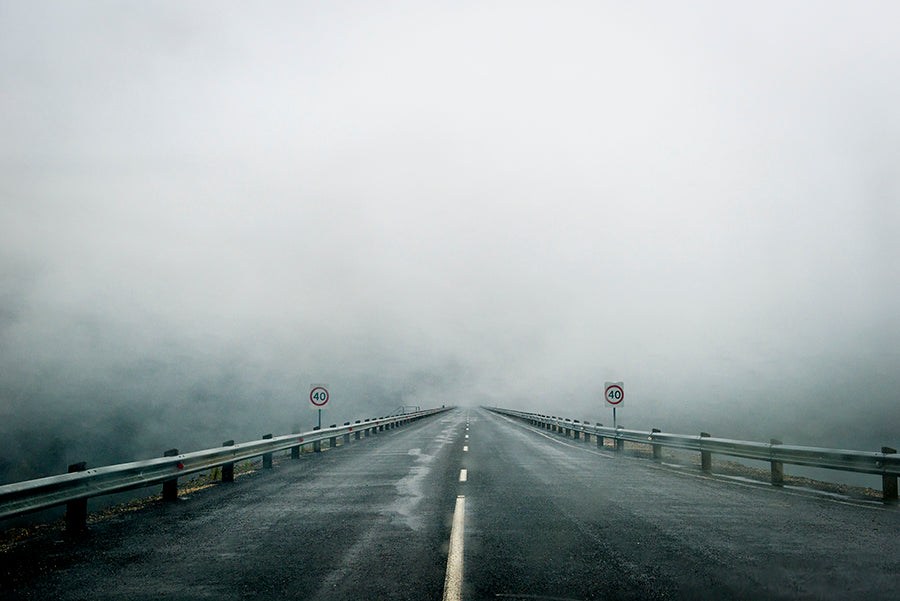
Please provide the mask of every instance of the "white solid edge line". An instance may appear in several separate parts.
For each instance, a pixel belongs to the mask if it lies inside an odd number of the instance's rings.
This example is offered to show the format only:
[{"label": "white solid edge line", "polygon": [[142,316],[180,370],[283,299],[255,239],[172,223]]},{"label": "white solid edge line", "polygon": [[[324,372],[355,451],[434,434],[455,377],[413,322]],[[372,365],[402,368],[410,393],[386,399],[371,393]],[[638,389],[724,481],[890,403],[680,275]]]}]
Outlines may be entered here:
[{"label": "white solid edge line", "polygon": [[461,469],[459,479],[460,482],[466,482],[467,480],[467,469]]},{"label": "white solid edge line", "polygon": [[461,601],[461,597],[463,573],[463,554],[465,497],[460,495],[457,499],[453,516],[443,597],[443,601]]}]

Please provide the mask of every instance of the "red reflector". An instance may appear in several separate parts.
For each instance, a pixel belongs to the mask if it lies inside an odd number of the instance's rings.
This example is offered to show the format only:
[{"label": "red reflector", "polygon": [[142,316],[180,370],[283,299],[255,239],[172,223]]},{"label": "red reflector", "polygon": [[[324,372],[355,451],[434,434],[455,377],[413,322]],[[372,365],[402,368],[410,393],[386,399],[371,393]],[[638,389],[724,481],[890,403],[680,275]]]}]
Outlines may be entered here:
[{"label": "red reflector", "polygon": [[353,428],[351,427],[350,426],[349,431],[353,431]]},{"label": "red reflector", "polygon": [[177,469],[182,470],[180,469],[184,469],[184,467],[183,463],[179,462],[178,464],[177,462]]},{"label": "red reflector", "polygon": [[304,440],[304,439],[302,436],[299,440],[299,442],[303,442]]}]

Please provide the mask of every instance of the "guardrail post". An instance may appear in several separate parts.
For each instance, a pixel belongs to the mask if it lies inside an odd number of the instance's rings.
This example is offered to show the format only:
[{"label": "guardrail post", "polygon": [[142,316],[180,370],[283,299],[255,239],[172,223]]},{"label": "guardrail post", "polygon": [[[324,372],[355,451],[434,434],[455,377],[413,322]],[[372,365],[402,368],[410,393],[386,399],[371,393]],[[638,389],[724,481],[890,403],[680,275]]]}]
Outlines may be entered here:
[{"label": "guardrail post", "polygon": [[[604,445],[604,438],[600,433],[596,433],[596,443],[598,448],[602,448]],[[597,422],[597,427],[603,427],[602,423]]]},{"label": "guardrail post", "polygon": [[[291,459],[299,459],[301,446],[300,444],[290,448],[291,452]],[[298,434],[300,433],[296,428],[292,429],[292,434]]]},{"label": "guardrail post", "polygon": [[[707,472],[711,472],[711,452],[701,450],[701,470]],[[711,437],[710,433],[702,432],[700,434],[700,438]]]},{"label": "guardrail post", "polygon": [[[897,502],[898,498],[898,476],[891,474],[883,474],[883,498],[884,502],[889,503]],[[898,450],[888,447],[882,447],[881,452],[885,454],[896,454]]]},{"label": "guardrail post", "polygon": [[616,451],[623,451],[624,449],[624,443],[625,441],[623,439],[619,438],[619,434],[617,431],[615,441],[615,447]]},{"label": "guardrail post", "polygon": [[[771,483],[774,485],[779,486],[783,485],[784,479],[784,471],[783,462],[772,460],[771,463]],[[774,438],[770,440],[770,445],[780,445],[784,442]]]},{"label": "guardrail post", "polygon": [[[348,444],[351,440],[351,436],[349,432],[348,433],[344,435],[344,444]],[[345,422],[344,426],[350,426],[350,422]]]},{"label": "guardrail post", "polygon": [[[359,429],[357,429],[355,433],[355,438],[356,440],[360,440],[361,438],[361,433]],[[361,422],[360,420],[356,420],[355,424],[360,424]]]},{"label": "guardrail post", "polygon": [[[74,534],[82,531],[86,529],[87,510],[87,498],[70,501],[66,504],[66,510],[65,517],[66,529],[69,534]],[[68,473],[72,473],[86,471],[86,462],[79,462],[68,466]]]},{"label": "guardrail post", "polygon": [[[229,462],[222,465],[222,482],[234,482],[234,462]],[[235,442],[234,440],[224,441],[222,445],[224,447],[230,446],[234,446]]]},{"label": "guardrail post", "polygon": [[[273,466],[273,458],[272,453],[265,453],[262,457],[262,467],[265,469],[271,469]],[[272,439],[274,434],[268,433],[270,434],[263,435],[261,439]]]},{"label": "guardrail post", "polygon": [[[162,497],[163,501],[172,502],[177,501],[178,495],[177,478],[163,482]],[[178,455],[179,453],[177,448],[173,448],[165,451],[163,457],[173,457]]]},{"label": "guardrail post", "polygon": [[[337,436],[331,436],[329,440],[329,445],[331,449],[334,449],[337,445]],[[329,428],[333,428],[337,427],[336,424],[332,424]]]},{"label": "guardrail post", "polygon": [[[662,459],[662,446],[658,444],[652,444],[652,455],[654,460],[661,461]],[[662,431],[657,428],[651,428],[651,437],[652,439],[652,434],[657,433]]]}]

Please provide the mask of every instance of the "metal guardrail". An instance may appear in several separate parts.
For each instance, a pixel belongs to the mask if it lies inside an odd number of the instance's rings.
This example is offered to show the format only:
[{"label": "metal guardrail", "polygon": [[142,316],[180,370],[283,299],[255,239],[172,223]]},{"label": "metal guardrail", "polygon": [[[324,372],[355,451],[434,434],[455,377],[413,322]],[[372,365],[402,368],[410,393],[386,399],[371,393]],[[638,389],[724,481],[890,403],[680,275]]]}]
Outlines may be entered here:
[{"label": "metal guardrail", "polygon": [[498,408],[489,408],[493,412],[528,421],[535,425],[578,438],[594,435],[601,446],[605,437],[614,440],[616,448],[621,449],[624,441],[649,445],[653,448],[653,458],[661,458],[661,448],[669,448],[699,452],[701,456],[701,470],[711,471],[711,454],[766,461],[771,463],[772,484],[783,484],[783,464],[790,464],[879,475],[883,476],[883,498],[887,503],[898,499],[897,479],[900,474],[900,457],[895,449],[883,447],[881,452],[871,452],[790,445],[774,440],[767,443],[715,438],[703,432],[699,436],[665,433],[658,430],[644,431],[605,427],[559,417]]},{"label": "metal guardrail", "polygon": [[394,416],[361,421],[308,432],[274,437],[269,436],[259,440],[235,444],[230,440],[222,447],[181,454],[167,452],[165,457],[95,468],[79,471],[0,486],[0,519],[12,517],[68,503],[67,526],[76,528],[83,527],[86,516],[86,502],[88,498],[150,486],[162,483],[164,488],[163,497],[170,501],[177,497],[177,478],[216,467],[223,467],[223,481],[233,479],[233,465],[237,462],[262,456],[264,467],[271,467],[271,455],[291,449],[293,457],[299,457],[301,447],[311,444],[316,451],[320,450],[322,441],[329,440],[334,447],[338,437],[344,437],[344,442],[349,442],[352,435],[359,438],[449,410],[447,407]]}]

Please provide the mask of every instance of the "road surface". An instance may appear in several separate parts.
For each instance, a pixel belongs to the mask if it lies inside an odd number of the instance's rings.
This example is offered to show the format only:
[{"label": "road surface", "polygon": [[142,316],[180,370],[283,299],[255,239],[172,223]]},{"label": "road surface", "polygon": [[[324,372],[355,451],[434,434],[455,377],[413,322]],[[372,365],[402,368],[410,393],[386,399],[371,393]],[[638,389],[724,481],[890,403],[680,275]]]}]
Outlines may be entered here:
[{"label": "road surface", "polygon": [[161,502],[93,524],[86,539],[73,541],[49,534],[0,554],[0,599],[287,599],[320,600],[378,599],[900,599],[900,515],[899,508],[718,478],[601,449],[479,409],[459,409],[298,460],[284,459],[274,468],[184,496],[174,505]]}]

